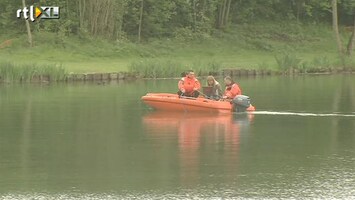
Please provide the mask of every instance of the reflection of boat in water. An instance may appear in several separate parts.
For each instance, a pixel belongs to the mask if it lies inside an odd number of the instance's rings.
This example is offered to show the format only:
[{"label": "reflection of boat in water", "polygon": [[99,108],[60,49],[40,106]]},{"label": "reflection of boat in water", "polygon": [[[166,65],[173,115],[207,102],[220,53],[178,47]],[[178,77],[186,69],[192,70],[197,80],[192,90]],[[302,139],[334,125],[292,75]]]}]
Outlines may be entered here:
[{"label": "reflection of boat in water", "polygon": [[194,127],[205,126],[218,125],[222,125],[229,126],[236,123],[241,124],[249,124],[253,120],[254,116],[252,113],[238,114],[233,115],[227,114],[209,113],[193,112],[189,113],[175,112],[157,111],[155,112],[151,112],[143,117],[143,123],[150,128],[159,129],[171,128],[173,127],[177,128],[182,123],[186,123],[186,122],[194,124]]},{"label": "reflection of boat in water", "polygon": [[[234,114],[236,115],[226,114],[193,112],[189,113],[156,111],[158,112],[151,112],[144,116],[142,120],[145,131],[155,142],[159,144],[159,152],[171,152],[176,143],[178,150],[178,160],[180,172],[180,180],[185,185],[196,184],[199,180],[199,175],[204,167],[201,166],[209,163],[213,166],[219,163],[223,162],[224,169],[212,167],[206,167],[212,175],[219,173],[219,170],[228,170],[232,173],[238,169],[239,146],[240,142],[240,135],[248,132],[249,123],[253,120],[253,113]],[[162,155],[173,157],[175,156],[168,153]],[[229,179],[229,177],[224,178]]]},{"label": "reflection of boat in water", "polygon": [[[180,96],[176,94],[164,93],[149,93],[142,97],[144,103],[155,109],[159,110],[178,111],[210,112],[225,113],[229,113],[233,111],[233,106],[230,102],[224,101],[217,101],[199,97],[199,98],[180,97]],[[247,111],[255,111],[255,107],[251,105],[245,109]]]},{"label": "reflection of boat in water", "polygon": [[250,113],[236,114],[232,115],[228,114],[208,113],[194,112],[189,113],[175,112],[170,112],[158,111],[156,112],[152,112],[148,114],[143,117],[143,123],[146,128],[149,129],[148,132],[154,132],[154,134],[165,134],[168,132],[178,132],[179,136],[187,134],[198,134],[202,133],[211,134],[239,134],[239,129],[245,127],[247,128],[254,118],[254,114]]}]

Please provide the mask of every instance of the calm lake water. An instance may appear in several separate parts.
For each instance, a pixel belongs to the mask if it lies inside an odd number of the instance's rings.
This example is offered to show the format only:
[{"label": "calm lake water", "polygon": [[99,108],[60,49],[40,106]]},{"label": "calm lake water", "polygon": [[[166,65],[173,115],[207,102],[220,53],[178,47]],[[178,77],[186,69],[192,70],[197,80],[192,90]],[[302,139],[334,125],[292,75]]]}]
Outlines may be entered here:
[{"label": "calm lake water", "polygon": [[344,199],[355,198],[355,76],[347,75],[337,76],[308,76],[286,77],[242,78],[238,80],[245,94],[249,95],[258,111],[253,114],[236,114],[218,115],[191,113],[166,113],[153,111],[141,103],[140,97],[148,92],[176,92],[177,80],[142,81],[113,83],[103,85],[93,84],[9,85],[0,84],[0,199],[124,199],[128,198],[145,199],[169,199],[250,198],[254,199],[279,198],[317,198],[324,199],[337,198]]}]

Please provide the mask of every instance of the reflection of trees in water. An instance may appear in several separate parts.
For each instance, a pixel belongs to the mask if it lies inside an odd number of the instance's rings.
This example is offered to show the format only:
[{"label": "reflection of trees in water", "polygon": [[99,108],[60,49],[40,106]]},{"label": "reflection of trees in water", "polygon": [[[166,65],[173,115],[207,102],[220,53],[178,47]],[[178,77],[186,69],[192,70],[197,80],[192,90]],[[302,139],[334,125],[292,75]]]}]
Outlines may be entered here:
[{"label": "reflection of trees in water", "polygon": [[353,84],[350,83],[349,85],[350,89],[350,93],[352,106],[352,111],[355,112],[355,83]]},{"label": "reflection of trees in water", "polygon": [[[128,122],[136,121],[128,114],[131,107],[127,105],[131,96],[123,100],[117,93],[122,94],[127,92],[121,88],[90,86],[64,86],[52,87],[38,85],[32,86],[25,85],[20,87],[12,86],[1,91],[0,102],[0,110],[3,115],[0,125],[6,134],[2,134],[5,145],[1,145],[4,157],[0,161],[7,161],[5,166],[0,173],[16,169],[16,173],[6,173],[6,175],[25,188],[36,187],[31,185],[31,181],[36,181],[41,184],[45,184],[51,180],[59,184],[62,179],[70,177],[74,180],[76,175],[81,178],[92,177],[111,177],[110,174],[117,174],[117,167],[117,159],[112,157],[112,152],[120,152],[118,143],[124,143],[120,140],[128,140],[133,134],[119,134],[128,131],[140,130],[140,126]],[[85,169],[79,173],[78,169]],[[140,119],[139,114],[134,116]]]},{"label": "reflection of trees in water", "polygon": [[[332,108],[333,112],[343,112],[347,113],[355,111],[355,84],[353,76],[343,76],[340,84],[334,91]],[[332,120],[332,137],[333,145],[343,145],[350,142],[351,143],[347,145],[355,145],[351,142],[355,142],[353,133],[351,134],[355,128],[355,124],[353,119],[334,117]]]},{"label": "reflection of trees in water", "polygon": [[[25,109],[23,110],[22,135],[20,145],[21,170],[22,174],[23,175],[20,175],[25,177],[29,172],[28,171],[30,164],[30,155],[29,157],[30,151],[30,142],[31,134],[32,106],[32,96],[30,93],[28,97],[26,100]],[[18,184],[23,184],[24,187],[29,187],[25,185],[31,183],[24,181]]]}]

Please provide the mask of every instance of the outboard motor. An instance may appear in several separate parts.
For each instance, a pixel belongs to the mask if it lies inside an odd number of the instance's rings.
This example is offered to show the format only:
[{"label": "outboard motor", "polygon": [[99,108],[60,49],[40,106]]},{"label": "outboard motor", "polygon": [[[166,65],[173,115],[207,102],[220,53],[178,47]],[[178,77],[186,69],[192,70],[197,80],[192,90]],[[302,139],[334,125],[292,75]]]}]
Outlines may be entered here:
[{"label": "outboard motor", "polygon": [[248,107],[249,107],[251,103],[250,102],[250,98],[248,96],[242,95],[238,95],[232,100],[233,104],[233,111],[236,112],[245,112]]}]

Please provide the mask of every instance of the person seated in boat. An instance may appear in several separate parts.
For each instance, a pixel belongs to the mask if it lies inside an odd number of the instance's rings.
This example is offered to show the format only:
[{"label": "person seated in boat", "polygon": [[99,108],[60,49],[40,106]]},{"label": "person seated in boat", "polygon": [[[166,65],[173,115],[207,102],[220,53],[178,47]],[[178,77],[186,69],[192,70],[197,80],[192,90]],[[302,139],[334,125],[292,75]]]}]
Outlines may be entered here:
[{"label": "person seated in boat", "polygon": [[197,98],[199,96],[199,92],[197,91],[201,88],[200,83],[196,77],[195,79],[195,75],[193,70],[189,70],[186,75],[185,77],[181,78],[181,79],[178,83],[178,89],[179,87],[178,95],[181,96],[193,97]]},{"label": "person seated in boat", "polygon": [[187,72],[185,71],[181,73],[181,76],[182,78],[186,76],[187,74]]},{"label": "person seated in boat", "polygon": [[208,76],[207,79],[207,86],[211,89],[207,92],[203,92],[207,95],[208,98],[218,100],[221,98],[222,94],[221,85],[217,82],[213,76]]},{"label": "person seated in boat", "polygon": [[234,82],[232,78],[230,76],[226,76],[224,79],[225,84],[226,86],[225,91],[223,97],[223,99],[227,100],[231,100],[235,98],[237,95],[241,95],[242,93],[242,92],[238,84]]}]

